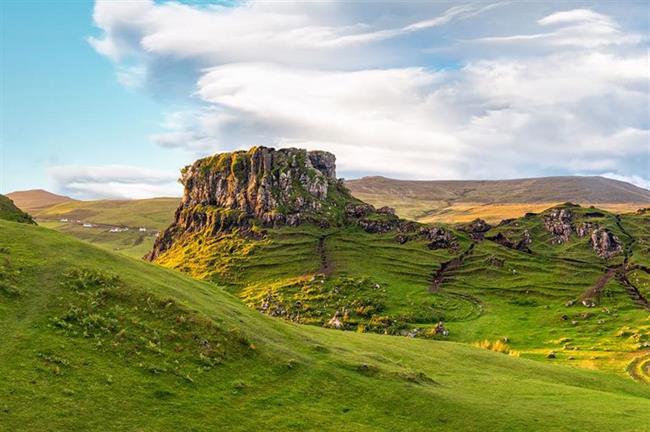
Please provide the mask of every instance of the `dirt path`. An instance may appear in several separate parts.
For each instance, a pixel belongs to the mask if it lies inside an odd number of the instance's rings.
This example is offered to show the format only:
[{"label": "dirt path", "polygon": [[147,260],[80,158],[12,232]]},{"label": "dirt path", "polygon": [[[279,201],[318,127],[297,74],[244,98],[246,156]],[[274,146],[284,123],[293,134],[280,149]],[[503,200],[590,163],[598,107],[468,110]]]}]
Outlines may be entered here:
[{"label": "dirt path", "polygon": [[441,286],[447,274],[451,271],[458,269],[463,263],[466,258],[472,253],[475,246],[474,242],[470,244],[467,250],[466,250],[458,256],[453,258],[449,261],[441,263],[440,268],[436,270],[433,274],[432,281],[429,290],[431,292],[438,292],[441,288]]},{"label": "dirt path", "polygon": [[327,253],[325,243],[327,235],[321,235],[318,240],[317,249],[317,255],[319,256],[320,264],[319,270],[318,272],[327,276],[331,275],[333,271],[333,266],[330,258]]},{"label": "dirt path", "polygon": [[607,268],[604,274],[598,279],[594,285],[584,292],[581,300],[597,300],[600,296],[604,288],[609,281],[611,279],[615,276],[618,271],[622,271],[622,266],[615,267],[611,267]]}]

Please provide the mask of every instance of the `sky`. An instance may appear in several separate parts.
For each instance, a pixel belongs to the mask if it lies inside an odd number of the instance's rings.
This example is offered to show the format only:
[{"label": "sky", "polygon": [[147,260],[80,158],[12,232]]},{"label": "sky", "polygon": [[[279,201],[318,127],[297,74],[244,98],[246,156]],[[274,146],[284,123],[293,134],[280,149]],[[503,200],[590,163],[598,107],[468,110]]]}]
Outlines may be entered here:
[{"label": "sky", "polygon": [[4,1],[0,5],[0,193],[39,187],[78,198],[134,198],[179,195],[178,170],[201,156],[259,145],[327,150],[336,154],[339,176],[350,178],[372,175],[409,179],[486,179],[568,175],[602,175],[650,188],[650,112],[649,7],[647,1],[522,1],[426,2],[354,1],[290,2],[268,1],[175,2],[157,1]]}]

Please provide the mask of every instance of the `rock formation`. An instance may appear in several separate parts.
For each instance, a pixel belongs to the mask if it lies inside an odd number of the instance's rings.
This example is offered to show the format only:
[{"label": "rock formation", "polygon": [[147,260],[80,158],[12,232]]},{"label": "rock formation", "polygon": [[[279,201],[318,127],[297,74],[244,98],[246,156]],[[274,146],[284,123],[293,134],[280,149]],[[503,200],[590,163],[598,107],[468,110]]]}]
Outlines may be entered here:
[{"label": "rock formation", "polygon": [[[250,150],[219,154],[199,160],[182,170],[180,181],[184,186],[184,195],[175,215],[172,225],[159,235],[152,250],[145,258],[153,261],[170,248],[181,238],[193,233],[217,237],[222,233],[237,230],[237,234],[252,238],[264,237],[267,229],[286,225],[295,226],[305,223],[310,223],[326,228],[333,226],[355,225],[369,233],[378,234],[396,231],[396,241],[403,243],[417,236],[421,225],[400,219],[390,207],[375,208],[354,198],[336,176],[335,157],[331,153],[290,148],[277,150],[264,147],[255,147]],[[418,236],[428,239],[430,248],[446,248],[455,244],[455,237],[443,229],[426,227]]]},{"label": "rock formation", "polygon": [[573,230],[573,214],[569,208],[554,208],[549,213],[544,216],[544,225],[547,231],[549,231],[553,236],[552,242],[556,244],[561,244],[568,241]]},{"label": "rock formation", "polygon": [[595,252],[602,258],[608,258],[622,251],[622,245],[618,237],[606,228],[598,228],[592,232],[590,240],[592,246]]},{"label": "rock formation", "polygon": [[427,245],[429,249],[435,249],[456,248],[458,245],[457,241],[452,233],[442,228],[436,227],[422,227],[420,230],[420,235],[424,237],[428,241]]},{"label": "rock formation", "polygon": [[482,240],[486,232],[492,228],[490,224],[483,220],[484,219],[477,218],[467,225],[461,228],[463,230],[468,233],[473,240]]},{"label": "rock formation", "polygon": [[252,229],[286,225],[295,226],[305,222],[313,222],[325,226],[342,222],[341,201],[356,201],[336,177],[335,156],[324,151],[308,151],[300,149],[276,149],[263,147],[255,147],[247,151],[217,154],[197,161],[182,170],[180,181],[184,186],[184,194],[180,205],[176,211],[173,224],[159,236],[152,251],[146,258],[152,260],[168,249],[177,237],[186,233],[203,232],[207,230],[213,235],[236,227],[252,236],[260,232]]}]

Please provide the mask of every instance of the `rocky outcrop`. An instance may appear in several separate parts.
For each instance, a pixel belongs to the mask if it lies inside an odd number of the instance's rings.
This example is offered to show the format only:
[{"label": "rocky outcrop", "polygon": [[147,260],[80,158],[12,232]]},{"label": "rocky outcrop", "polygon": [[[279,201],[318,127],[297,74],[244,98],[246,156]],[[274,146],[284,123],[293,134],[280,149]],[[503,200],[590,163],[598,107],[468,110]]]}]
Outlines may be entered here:
[{"label": "rocky outcrop", "polygon": [[436,227],[422,227],[420,230],[420,235],[425,238],[428,242],[427,247],[433,250],[438,249],[455,248],[459,247],[456,239],[452,233],[442,228]]},{"label": "rocky outcrop", "polygon": [[515,242],[502,233],[498,233],[497,235],[490,237],[488,239],[508,248],[516,250],[527,253],[531,253],[530,247],[529,247],[532,241],[529,231],[525,230],[522,235],[522,238],[518,241]]},{"label": "rocky outcrop", "polygon": [[482,240],[486,232],[490,230],[492,226],[482,219],[478,218],[472,221],[472,222],[465,226],[461,227],[462,230],[468,233],[473,240]]},{"label": "rocky outcrop", "polygon": [[152,260],[171,247],[176,238],[186,233],[204,232],[212,235],[235,228],[248,235],[258,235],[264,228],[285,225],[295,226],[309,221],[324,227],[342,223],[340,207],[342,201],[355,201],[340,181],[336,179],[335,156],[324,151],[308,151],[300,149],[276,149],[256,146],[250,150],[219,154],[199,160],[182,170],[180,181],[184,186],[184,194],[180,205],[176,211],[173,224],[159,236],[152,251],[146,258]]},{"label": "rocky outcrop", "polygon": [[579,237],[582,238],[586,236],[590,236],[593,231],[597,229],[599,227],[597,223],[591,222],[583,222],[578,225],[576,229],[576,232]]},{"label": "rocky outcrop", "polygon": [[297,224],[308,215],[320,211],[330,189],[338,186],[335,174],[335,155],[320,151],[312,152],[296,149],[275,149],[263,147],[257,147],[245,152],[225,153],[202,159],[183,169],[180,181],[185,187],[181,208],[189,208],[199,205],[239,211],[246,216],[255,217],[268,225],[281,224]]},{"label": "rocky outcrop", "polygon": [[592,232],[590,242],[595,252],[602,258],[609,258],[617,254],[623,250],[622,245],[618,237],[606,228],[598,228]]},{"label": "rocky outcrop", "polygon": [[555,244],[561,244],[568,241],[573,231],[573,218],[574,216],[570,209],[566,208],[554,208],[549,213],[544,216],[544,223],[545,229],[553,235],[552,242]]}]

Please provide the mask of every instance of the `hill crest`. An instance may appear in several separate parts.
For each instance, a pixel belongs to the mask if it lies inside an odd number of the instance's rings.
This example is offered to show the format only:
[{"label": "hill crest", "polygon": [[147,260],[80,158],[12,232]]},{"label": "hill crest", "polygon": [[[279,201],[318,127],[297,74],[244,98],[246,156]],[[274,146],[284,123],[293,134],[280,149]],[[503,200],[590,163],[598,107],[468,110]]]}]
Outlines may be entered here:
[{"label": "hill crest", "polygon": [[32,212],[63,203],[77,201],[74,199],[67,196],[55,194],[51,192],[41,189],[31,189],[33,190],[16,191],[6,194],[15,204],[16,206],[25,211]]}]

